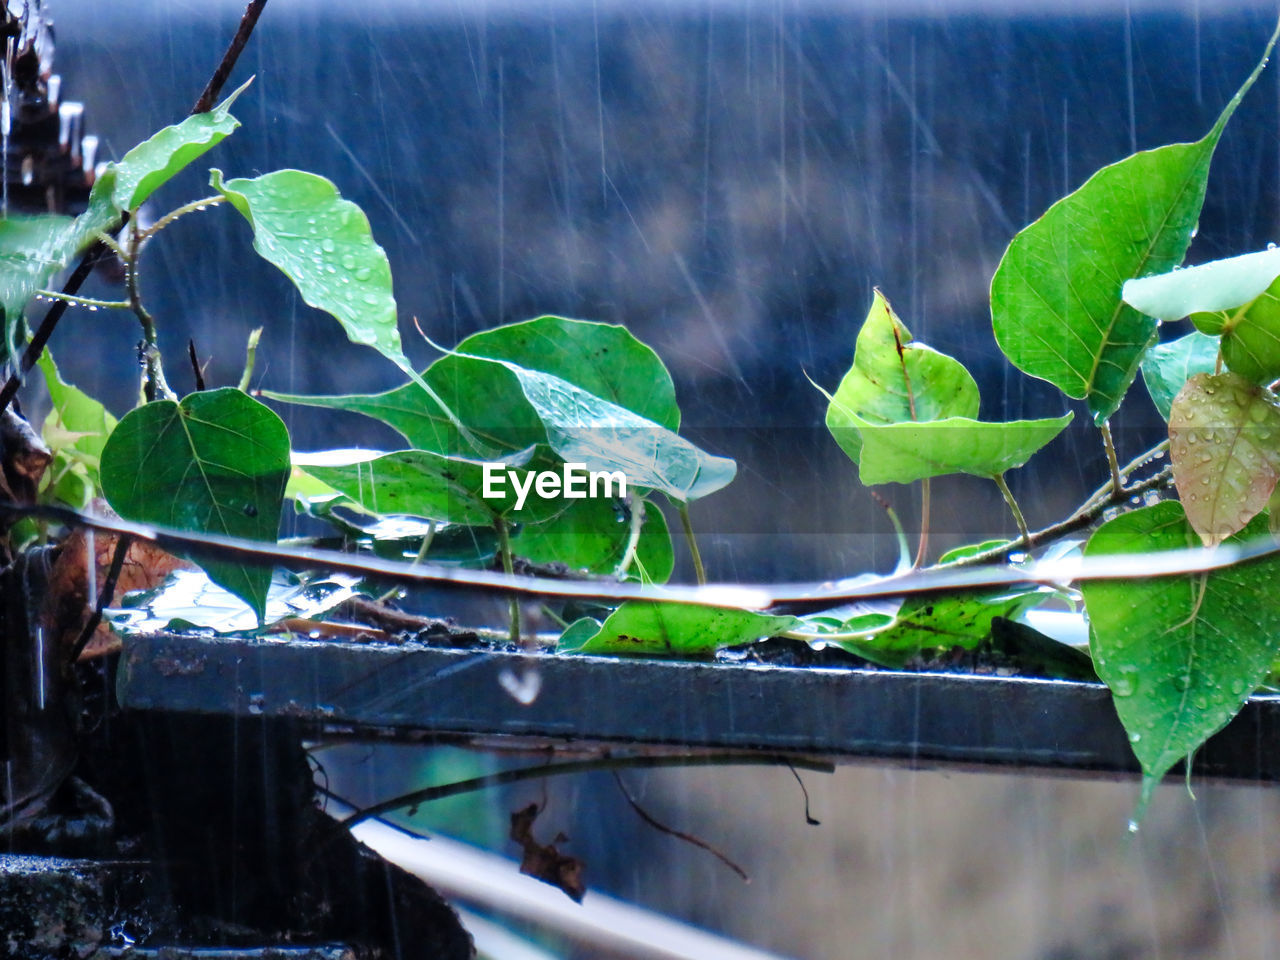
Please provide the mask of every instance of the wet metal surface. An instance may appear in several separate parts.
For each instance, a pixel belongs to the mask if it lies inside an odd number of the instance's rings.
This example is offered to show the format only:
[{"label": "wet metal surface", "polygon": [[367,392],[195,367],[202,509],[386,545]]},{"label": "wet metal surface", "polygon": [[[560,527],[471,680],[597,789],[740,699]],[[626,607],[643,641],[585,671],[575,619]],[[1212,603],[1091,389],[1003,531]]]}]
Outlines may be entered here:
[{"label": "wet metal surface", "polygon": [[[1095,683],[959,674],[596,658],[286,640],[229,640],[163,634],[128,639],[119,674],[119,700],[130,708],[301,718],[324,724],[384,730],[425,730],[439,733],[496,734],[797,753],[842,760],[887,759],[929,766],[944,764],[1019,766],[1082,775],[1136,773],[1138,769],[1105,687]],[[1266,747],[1280,737],[1280,698],[1258,696],[1196,756],[1196,774],[1229,779],[1280,781],[1280,752]]]}]

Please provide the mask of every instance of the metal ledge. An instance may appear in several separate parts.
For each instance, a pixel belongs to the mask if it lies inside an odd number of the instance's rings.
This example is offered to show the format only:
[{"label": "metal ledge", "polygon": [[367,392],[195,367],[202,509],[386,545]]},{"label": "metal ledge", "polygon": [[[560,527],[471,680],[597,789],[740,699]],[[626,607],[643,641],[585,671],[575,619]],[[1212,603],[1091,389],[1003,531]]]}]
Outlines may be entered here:
[{"label": "metal ledge", "polygon": [[[1106,688],[1096,683],[944,673],[623,659],[310,641],[221,639],[164,634],[128,639],[118,675],[118,698],[128,708],[303,719],[322,725],[480,735],[495,734],[793,753],[843,760],[878,758],[927,766],[946,764],[1015,766],[1074,775],[1125,775],[1139,772]],[[1254,696],[1235,720],[1196,755],[1196,775],[1258,782],[1280,778],[1280,710],[1280,697]]]}]

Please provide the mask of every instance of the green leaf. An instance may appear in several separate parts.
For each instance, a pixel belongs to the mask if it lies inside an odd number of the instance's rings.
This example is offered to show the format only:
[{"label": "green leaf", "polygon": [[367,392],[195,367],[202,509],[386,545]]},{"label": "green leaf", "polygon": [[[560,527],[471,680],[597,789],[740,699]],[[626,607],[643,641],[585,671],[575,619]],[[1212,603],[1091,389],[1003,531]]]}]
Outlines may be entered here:
[{"label": "green leaf", "polygon": [[1166,322],[1176,321],[1197,313],[1233,310],[1257,298],[1280,276],[1280,249],[1267,249],[1262,251],[1210,262],[1153,276],[1129,280],[1124,283],[1122,293],[1124,301],[1148,316]]},{"label": "green leaf", "polygon": [[470,335],[457,346],[457,353],[513,362],[524,368],[550,374],[676,432],[681,422],[673,384],[668,370],[656,353],[621,326],[545,315],[532,320],[502,326]]},{"label": "green leaf", "polygon": [[211,170],[211,186],[228,200],[254,227],[254,249],[288,276],[308,304],[334,315],[353,342],[373,347],[414,376],[402,351],[389,262],[382,248],[374,242],[367,217],[357,205],[342,198],[333,183],[321,176],[296,170],[280,170],[251,179],[235,179],[223,182],[221,170]]},{"label": "green leaf", "polygon": [[1155,345],[1146,354],[1141,365],[1144,382],[1161,416],[1168,421],[1173,400],[1191,375],[1214,372],[1219,346],[1218,338],[1194,331],[1176,340]]},{"label": "green leaf", "polygon": [[[279,417],[262,404],[233,387],[190,394],[180,402],[158,400],[133,410],[120,421],[102,450],[101,477],[103,493],[114,510],[124,519],[274,543],[278,532],[283,493],[290,469],[288,432]],[[221,561],[200,561],[212,580],[248,602],[261,620],[271,573],[270,567]]]},{"label": "green leaf", "polygon": [[1170,271],[1185,255],[1198,220],[1211,160],[1224,126],[1265,65],[1278,35],[1273,33],[1260,63],[1228,104],[1208,134],[1194,143],[1174,144],[1138,153],[1098,171],[1080,188],[1054,204],[1047,212],[1013,239],[996,270],[991,289],[993,325],[997,341],[1009,360],[1028,374],[1049,381],[1069,396],[1084,399],[1096,423],[1105,422],[1119,405],[1136,374],[1143,354],[1156,338],[1155,322],[1120,299],[1125,280]]},{"label": "green leaf", "polygon": [[229,112],[233,103],[251,82],[252,78],[211,111],[190,116],[181,122],[164,128],[127,152],[115,166],[117,178],[113,195],[114,204],[120,210],[135,211],[161,186],[192,162],[201,156],[241,125]]},{"label": "green leaf", "polygon": [[948,356],[916,342],[878,289],[870,310],[857,336],[853,364],[828,402],[826,426],[853,461],[858,464],[861,451],[861,437],[849,414],[877,424],[934,420],[952,417],[977,418],[980,397],[975,381],[962,364]]},{"label": "green leaf", "polygon": [[[546,432],[538,415],[525,398],[517,380],[499,363],[447,354],[420,375],[472,433],[489,447],[488,453],[495,456],[515,452],[546,441]],[[370,395],[307,396],[264,390],[262,396],[281,402],[348,411],[375,418],[399,432],[413,448],[444,454],[470,452],[471,448],[452,421],[415,381],[386,392]]]},{"label": "green leaf", "polygon": [[583,463],[589,471],[622,471],[629,486],[656,489],[676,501],[687,502],[699,499],[727,485],[737,472],[734,460],[711,455],[673,432],[618,405],[594,395],[559,377],[525,368],[508,361],[490,361],[500,363],[515,375],[525,396],[541,420],[551,447],[568,463]]},{"label": "green leaf", "polygon": [[99,460],[107,438],[117,424],[116,418],[99,402],[63,379],[47,347],[37,362],[42,373],[52,406],[44,426],[45,439],[54,450],[61,449],[51,435],[55,433],[57,437],[71,439],[70,448],[78,458],[92,468],[92,478],[96,484]]},{"label": "green leaf", "polygon": [[593,654],[706,657],[722,648],[746,643],[793,629],[801,623],[796,617],[761,614],[751,611],[665,602],[629,601],[624,603],[607,618],[594,635],[586,636],[583,628],[564,634],[557,648],[559,652]]},{"label": "green leaf", "polygon": [[[294,459],[315,479],[334,488],[364,508],[378,514],[400,514],[470,525],[488,525],[501,518],[531,524],[552,518],[571,502],[557,497],[541,497],[531,488],[519,508],[513,483],[504,479],[499,496],[485,497],[485,464],[479,461],[437,454],[429,451],[409,450],[383,454],[375,451],[350,450],[310,454],[295,454]],[[528,474],[546,471],[558,472],[563,465],[532,448],[508,457],[505,463],[526,483]]]},{"label": "green leaf", "polygon": [[[571,568],[601,574],[612,573],[622,559],[630,534],[630,526],[625,515],[619,516],[612,498],[599,497],[573,501],[566,509],[546,522],[523,527],[510,541],[513,554],[538,563],[562,563]],[[638,501],[629,506],[631,510],[643,508],[645,512],[636,551],[636,560],[627,573],[632,577],[638,577],[641,571],[648,582],[663,583],[669,579],[674,567],[674,554],[671,537],[661,510],[654,504]]]},{"label": "green leaf", "polygon": [[906,598],[892,622],[886,627],[869,634],[864,640],[848,640],[840,642],[840,646],[863,658],[888,667],[900,667],[920,652],[959,647],[968,650],[974,649],[990,637],[994,618],[1015,619],[1044,600],[1052,592],[1036,586],[997,593],[959,593]]},{"label": "green leaf", "polygon": [[24,309],[37,291],[47,286],[53,277],[68,266],[72,258],[91,243],[99,233],[114,227],[119,218],[110,200],[115,181],[114,170],[108,169],[95,183],[85,212],[73,220],[62,216],[42,215],[29,217],[15,216],[0,219],[0,305],[4,312],[4,342],[0,346],[0,363],[16,356],[19,352],[20,320]]},{"label": "green leaf", "polygon": [[992,423],[956,417],[935,421],[875,424],[846,412],[849,422],[860,432],[862,445],[858,468],[861,482],[866,485],[894,482],[901,483],[954,473],[963,473],[986,477],[996,476],[1021,465],[1065,428],[1073,416],[1070,412],[1058,418]]},{"label": "green leaf", "polygon": [[1170,457],[1175,483],[1188,520],[1207,546],[1212,546],[1242,528],[1265,507],[1280,476],[1280,397],[1234,373],[1198,374],[1189,379],[1172,404],[1170,419]]},{"label": "green leaf", "polygon": [[[1099,677],[1112,689],[1115,705],[1144,773],[1140,810],[1144,808],[1158,782],[1176,761],[1188,756],[1231,719],[1265,675],[1273,659],[1280,630],[1280,606],[1274,586],[1280,576],[1280,559],[1274,556],[1201,574],[1086,582],[1081,586],[1091,627],[1091,648]],[[1124,514],[1098,528],[1085,549],[1085,557],[1185,548],[1197,542],[1179,503],[1167,501]],[[1237,539],[1266,535],[1267,522],[1259,516]],[[1141,571],[1141,556],[1135,557],[1135,572]]]}]

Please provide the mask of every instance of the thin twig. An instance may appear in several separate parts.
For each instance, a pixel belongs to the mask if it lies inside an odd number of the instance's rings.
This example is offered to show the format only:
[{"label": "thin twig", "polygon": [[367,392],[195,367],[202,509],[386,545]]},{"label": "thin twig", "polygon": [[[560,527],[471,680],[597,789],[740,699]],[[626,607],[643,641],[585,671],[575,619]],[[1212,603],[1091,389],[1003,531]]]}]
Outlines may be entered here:
[{"label": "thin twig", "polygon": [[104,611],[111,602],[131,543],[131,537],[121,536],[116,543],[110,564],[102,588],[99,592],[94,610],[84,626],[71,652],[69,663],[76,663],[101,623]]},{"label": "thin twig", "polygon": [[911,568],[921,567],[926,559],[931,513],[931,479],[927,477],[921,480],[921,522],[919,534],[917,551]]},{"label": "thin twig", "polygon": [[999,489],[1014,519],[1019,532],[1019,540],[1016,545],[1028,547],[1030,543],[1030,536],[1024,515],[1002,474],[996,474],[992,478]]},{"label": "thin twig", "polygon": [[518,768],[447,784],[425,788],[386,800],[358,810],[340,821],[344,826],[351,827],[360,822],[392,811],[458,795],[543,777],[628,768],[649,769],[672,767],[789,765],[826,773],[834,772],[834,764],[826,761],[764,754],[716,753],[678,756],[611,756]]},{"label": "thin twig", "polygon": [[242,16],[238,29],[204,90],[191,110],[192,115],[207,112],[213,108],[242,51],[247,43],[258,20],[268,0],[251,0]]},{"label": "thin twig", "polygon": [[206,387],[193,338],[189,338],[188,343],[188,354],[193,372],[195,387],[196,391],[204,391]]},{"label": "thin twig", "polygon": [[646,824],[662,833],[672,836],[710,853],[732,870],[746,883],[750,883],[750,877],[746,871],[722,852],[707,842],[695,836],[663,824],[646,811],[635,799],[625,786],[618,772],[615,768],[612,772],[618,788],[633,810]]},{"label": "thin twig", "polygon": [[[901,574],[837,581],[760,584],[657,585],[605,580],[552,580],[462,568],[433,563],[416,564],[331,550],[307,548],[92,516],[66,507],[0,501],[0,517],[31,516],[119,535],[127,535],[197,559],[229,559],[241,563],[269,564],[296,571],[323,570],[375,577],[392,582],[495,591],[529,596],[618,601],[629,599],[694,604],[721,608],[763,610],[796,614],[832,608],[849,602],[1031,583],[1057,584],[1067,581],[1128,580],[1181,575],[1219,569],[1280,554],[1280,540],[1267,535],[1246,542],[1145,552],[1034,561],[1026,565],[970,567],[959,562]],[[1135,494],[1168,480],[1166,471],[1127,489]],[[1062,524],[1050,529],[1062,536]]]},{"label": "thin twig", "polygon": [[806,787],[794,765],[788,763],[788,768],[797,782],[802,792],[804,803],[804,813],[806,824],[813,826],[820,826],[821,822],[812,816],[810,810],[810,798]]},{"label": "thin twig", "polygon": [[1099,427],[1103,441],[1111,477],[1112,494],[1119,495],[1123,492],[1123,480],[1118,463],[1117,454],[1109,423],[1104,421]]}]

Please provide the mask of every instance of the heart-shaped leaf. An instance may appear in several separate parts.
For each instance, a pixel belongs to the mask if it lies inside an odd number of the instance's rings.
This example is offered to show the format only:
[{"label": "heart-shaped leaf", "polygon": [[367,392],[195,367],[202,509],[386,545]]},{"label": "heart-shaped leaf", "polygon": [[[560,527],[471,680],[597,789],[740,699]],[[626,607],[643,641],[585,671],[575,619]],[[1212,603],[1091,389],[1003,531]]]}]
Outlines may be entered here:
[{"label": "heart-shaped leaf", "polygon": [[[101,482],[104,495],[118,515],[129,520],[274,543],[277,536],[283,495],[290,468],[288,431],[273,411],[235,388],[222,388],[190,395],[179,402],[159,400],[134,409],[119,422],[101,453]],[[221,561],[199,561],[212,580],[248,602],[261,619],[271,575],[270,567]]]},{"label": "heart-shaped leaf", "polygon": [[1155,405],[1163,418],[1168,420],[1174,398],[1189,378],[1198,373],[1214,373],[1219,347],[1219,338],[1195,331],[1178,339],[1151,347],[1143,359],[1141,366],[1144,381]]},{"label": "heart-shaped leaf", "polygon": [[1212,156],[1227,121],[1262,70],[1278,36],[1274,33],[1259,64],[1228,104],[1208,134],[1194,143],[1174,144],[1135,154],[1098,171],[1080,188],[1054,204],[1042,217],[1021,231],[1009,245],[992,280],[991,294],[993,326],[998,344],[1009,359],[1027,374],[1049,381],[1069,396],[1084,399],[1096,423],[1105,422],[1119,405],[1136,374],[1144,352],[1156,339],[1155,321],[1122,301],[1121,288],[1128,279],[1169,271],[1183,260],[1199,217]]},{"label": "heart-shaped leaf", "polygon": [[239,127],[239,121],[228,112],[235,101],[251,82],[251,78],[212,110],[190,116],[181,122],[164,128],[133,148],[115,165],[116,181],[113,197],[114,204],[120,210],[135,211],[161,186]]},{"label": "heart-shaped leaf", "polygon": [[[1186,757],[1231,719],[1269,670],[1280,635],[1280,597],[1274,587],[1280,575],[1280,559],[1274,556],[1205,573],[1154,578],[1088,581],[1081,586],[1090,623],[1092,652],[1099,677],[1111,688],[1117,711],[1144,772],[1140,810],[1145,807],[1156,785],[1173,764]],[[1085,547],[1085,557],[1113,554],[1134,554],[1135,574],[1142,574],[1141,554],[1155,550],[1184,548],[1196,544],[1196,536],[1177,502],[1168,501],[1126,513],[1102,525]],[[1267,523],[1261,516],[1242,532],[1238,540],[1267,534]]]},{"label": "heart-shaped leaf", "polygon": [[669,371],[655,352],[622,326],[545,315],[532,320],[502,326],[470,335],[457,346],[457,353],[513,362],[527,369],[553,375],[675,432],[680,426],[680,413]]},{"label": "heart-shaped leaf", "polygon": [[1189,379],[1173,401],[1170,417],[1170,456],[1175,482],[1189,522],[1207,545],[1213,545],[1242,528],[1265,507],[1280,476],[1280,398],[1233,372],[1219,375],[1198,374]]},{"label": "heart-shaped leaf", "polygon": [[861,450],[858,469],[861,482],[868,485],[892,482],[907,483],[915,480],[955,473],[992,477],[1023,465],[1034,453],[1047,444],[1070,423],[1073,416],[1070,412],[1058,418],[991,423],[956,417],[933,421],[875,424],[846,411],[848,421],[861,435]]},{"label": "heart-shaped leaf", "polygon": [[858,464],[861,451],[861,437],[849,414],[875,424],[934,420],[952,417],[977,418],[980,400],[976,382],[959,361],[916,342],[878,289],[870,310],[858,334],[852,366],[829,401],[826,417],[827,427],[851,459]]},{"label": "heart-shaped leaf", "polygon": [[801,624],[795,617],[768,615],[745,610],[663,602],[628,601],[613,612],[593,635],[588,636],[582,628],[562,636],[558,651],[568,653],[692,657],[711,656],[716,650],[780,634]]}]

